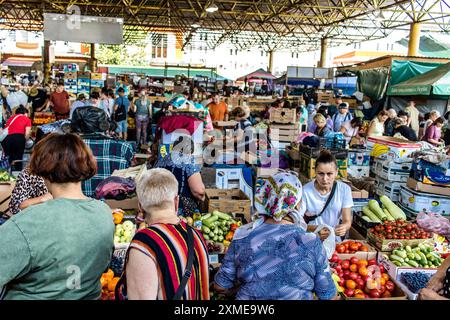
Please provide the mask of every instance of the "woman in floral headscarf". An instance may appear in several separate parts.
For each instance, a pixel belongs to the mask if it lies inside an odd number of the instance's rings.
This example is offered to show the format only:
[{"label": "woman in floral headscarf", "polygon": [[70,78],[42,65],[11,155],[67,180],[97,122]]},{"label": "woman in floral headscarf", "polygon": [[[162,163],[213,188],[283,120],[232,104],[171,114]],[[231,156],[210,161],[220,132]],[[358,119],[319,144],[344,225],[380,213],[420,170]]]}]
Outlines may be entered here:
[{"label": "woman in floral headscarf", "polygon": [[256,186],[255,203],[259,218],[255,221],[242,227],[237,230],[220,269],[215,277],[215,289],[221,293],[237,290],[237,300],[313,300],[313,292],[320,300],[331,299],[336,296],[336,288],[332,280],[326,254],[321,241],[315,234],[305,232],[304,223],[299,211],[302,194],[302,186],[296,175],[286,172],[279,172],[266,180],[258,180]]}]

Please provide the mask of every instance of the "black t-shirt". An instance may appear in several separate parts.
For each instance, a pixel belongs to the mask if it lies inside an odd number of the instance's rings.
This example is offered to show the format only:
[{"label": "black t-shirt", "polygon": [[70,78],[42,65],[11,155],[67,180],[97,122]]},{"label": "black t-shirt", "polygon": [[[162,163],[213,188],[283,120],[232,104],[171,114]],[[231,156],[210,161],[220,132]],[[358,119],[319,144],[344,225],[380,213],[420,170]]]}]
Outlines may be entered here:
[{"label": "black t-shirt", "polygon": [[43,107],[48,98],[46,91],[42,89],[38,89],[38,94],[35,96],[34,97],[30,96],[29,95],[28,102],[32,104],[32,108],[34,112],[35,111]]},{"label": "black t-shirt", "polygon": [[405,125],[404,125],[394,129],[394,133],[400,133],[402,136],[411,141],[418,141],[417,135],[413,129]]}]

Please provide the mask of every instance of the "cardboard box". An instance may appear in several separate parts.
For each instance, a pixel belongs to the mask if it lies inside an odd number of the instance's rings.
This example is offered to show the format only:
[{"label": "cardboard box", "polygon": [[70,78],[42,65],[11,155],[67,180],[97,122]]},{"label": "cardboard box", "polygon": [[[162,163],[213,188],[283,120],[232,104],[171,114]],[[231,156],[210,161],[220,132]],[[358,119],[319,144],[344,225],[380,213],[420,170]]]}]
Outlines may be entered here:
[{"label": "cardboard box", "polygon": [[428,194],[416,191],[404,186],[401,186],[400,193],[400,200],[401,204],[410,210],[416,213],[423,212],[421,211],[440,213],[438,214],[449,216],[450,214],[450,196],[444,196],[440,195]]},{"label": "cardboard box", "polygon": [[415,191],[418,191],[433,194],[441,195],[446,196],[450,196],[450,187],[444,187],[426,184],[418,181],[410,177],[407,181],[407,186],[411,189]]},{"label": "cardboard box", "polygon": [[[360,242],[367,247],[368,247],[369,251],[367,252],[360,251],[352,254],[343,254],[339,253],[337,254],[340,260],[347,260],[353,258],[351,257],[356,257],[361,260],[364,260],[377,259],[377,254],[378,254],[377,250],[366,241],[364,240],[359,240],[358,238],[358,242]],[[340,243],[344,243],[350,241],[352,240],[345,240]]]},{"label": "cardboard box", "polygon": [[236,121],[217,121],[213,122],[214,125],[218,127],[222,127],[224,128],[228,127],[232,128],[230,127],[235,127],[237,123]]},{"label": "cardboard box", "polygon": [[384,256],[390,254],[390,252],[381,252],[378,256],[378,263],[383,265],[390,277],[395,280],[400,281],[400,276],[402,273],[409,272],[416,272],[418,271],[433,274],[437,272],[438,268],[419,268],[399,266],[396,265],[386,257]]},{"label": "cardboard box", "polygon": [[393,281],[396,285],[394,290],[392,293],[392,297],[388,298],[382,298],[374,299],[370,298],[366,299],[362,299],[351,297],[347,297],[344,295],[343,295],[345,300],[389,300],[389,301],[394,300],[407,300],[408,297],[407,296],[400,286],[399,287],[395,281]]},{"label": "cardboard box", "polygon": [[385,154],[388,159],[407,158],[410,154],[416,151],[421,150],[421,144],[397,138],[384,136],[382,137],[369,137],[367,140],[367,149],[373,149],[377,144],[380,145],[387,146],[389,151]]},{"label": "cardboard box", "polygon": [[[300,153],[300,172],[307,177],[311,179],[315,178],[316,175],[315,170],[315,165],[316,159],[310,156],[303,153]],[[338,171],[338,178],[347,178],[348,175],[347,170],[347,159],[337,159]]]},{"label": "cardboard box", "polygon": [[352,226],[350,229],[349,234],[349,238],[355,240],[365,240],[367,239],[363,236]]},{"label": "cardboard box", "polygon": [[367,233],[370,228],[374,227],[381,223],[375,222],[369,222],[363,219],[362,218],[362,212],[354,212],[353,215],[352,227],[364,237],[366,237]]},{"label": "cardboard box", "polygon": [[365,199],[369,198],[369,193],[365,190],[361,190],[357,188],[349,181],[345,179],[342,179],[341,181],[347,184],[351,187],[352,193],[352,198],[355,199]]},{"label": "cardboard box", "polygon": [[370,162],[370,151],[366,150],[352,149],[350,149],[348,153],[348,163],[349,167],[352,166],[369,166]]},{"label": "cardboard box", "polygon": [[432,239],[413,239],[409,240],[387,239],[381,239],[373,235],[373,233],[369,230],[367,234],[367,238],[371,244],[372,244],[378,249],[381,251],[386,252],[390,252],[401,247],[405,247],[408,245],[412,247],[415,247],[421,243],[432,241]]},{"label": "cardboard box", "polygon": [[137,196],[135,197],[126,199],[121,201],[110,199],[105,200],[105,202],[112,210],[118,208],[124,210],[138,210],[138,200]]},{"label": "cardboard box", "polygon": [[398,278],[399,280],[393,282],[397,285],[407,294],[409,300],[417,300],[418,294],[416,293],[411,292],[406,285],[401,282],[401,275],[404,273],[416,272],[417,271],[423,272],[428,275],[434,275],[437,271],[437,269],[419,269],[421,270],[414,269],[410,270],[400,269],[402,270],[398,270]]},{"label": "cardboard box", "polygon": [[278,172],[278,168],[257,168],[256,171],[256,177],[259,178],[267,178],[272,176]]},{"label": "cardboard box", "polygon": [[202,212],[211,212],[215,210],[226,213],[240,213],[244,214],[245,218],[248,222],[251,221],[251,201],[247,195],[242,190],[236,189],[226,190],[228,189],[206,189],[206,200],[202,208]]},{"label": "cardboard box", "polygon": [[370,176],[370,166],[361,166],[349,165],[347,169],[347,175],[358,179],[368,177]]},{"label": "cardboard box", "polygon": [[245,193],[251,201],[253,207],[253,185],[252,168],[247,167],[241,168],[222,168],[218,167],[216,171],[216,189],[239,189]]}]

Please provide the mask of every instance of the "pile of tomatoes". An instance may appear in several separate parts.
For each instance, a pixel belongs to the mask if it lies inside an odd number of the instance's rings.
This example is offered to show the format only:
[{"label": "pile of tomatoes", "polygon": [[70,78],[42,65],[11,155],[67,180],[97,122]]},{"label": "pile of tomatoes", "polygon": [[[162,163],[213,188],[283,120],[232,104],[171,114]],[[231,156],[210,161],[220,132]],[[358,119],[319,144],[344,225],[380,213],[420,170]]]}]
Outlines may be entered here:
[{"label": "pile of tomatoes", "polygon": [[383,239],[398,239],[402,240],[419,239],[427,239],[432,237],[432,235],[420,228],[417,224],[400,220],[395,221],[387,221],[374,227],[370,229],[370,232],[376,237]]},{"label": "pile of tomatoes", "polygon": [[344,254],[351,254],[355,253],[359,251],[366,252],[368,252],[368,247],[363,244],[363,243],[356,241],[347,241],[345,242],[336,244],[336,248],[335,249],[337,253]]},{"label": "pile of tomatoes", "polygon": [[348,260],[340,260],[337,254],[334,253],[330,261],[335,273],[339,276],[338,286],[339,284],[339,291],[343,292],[346,297],[351,297],[363,299],[368,298],[390,298],[395,288],[395,284],[390,279],[383,266],[383,265],[377,263],[376,259],[365,260],[354,257]]}]

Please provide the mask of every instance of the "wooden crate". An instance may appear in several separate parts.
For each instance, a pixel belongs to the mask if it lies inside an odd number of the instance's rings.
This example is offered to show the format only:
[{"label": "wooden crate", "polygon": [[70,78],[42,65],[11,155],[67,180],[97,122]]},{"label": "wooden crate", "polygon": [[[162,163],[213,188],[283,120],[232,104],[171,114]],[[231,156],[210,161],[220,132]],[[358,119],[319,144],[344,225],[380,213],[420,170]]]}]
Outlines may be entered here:
[{"label": "wooden crate", "polygon": [[[306,177],[310,179],[314,179],[316,175],[315,170],[315,163],[316,159],[308,156],[302,153],[300,153],[300,157],[299,161],[300,167],[300,173]],[[337,159],[338,169],[338,178],[347,178],[348,174],[347,173],[347,168],[348,160],[346,159]]]},{"label": "wooden crate", "polygon": [[270,112],[270,121],[271,123],[290,124],[295,124],[297,119],[296,109],[280,108],[281,109],[272,108]]},{"label": "wooden crate", "polygon": [[281,125],[283,124],[271,124],[270,127],[270,132],[269,136],[271,140],[283,142],[292,142],[296,140],[300,132],[299,129],[299,125],[297,124]]},{"label": "wooden crate", "polygon": [[244,214],[247,221],[251,221],[251,201],[248,197],[242,190],[238,189],[206,189],[206,199],[202,207],[202,212],[211,212],[217,210],[224,213],[228,213],[232,214],[239,213]]}]

